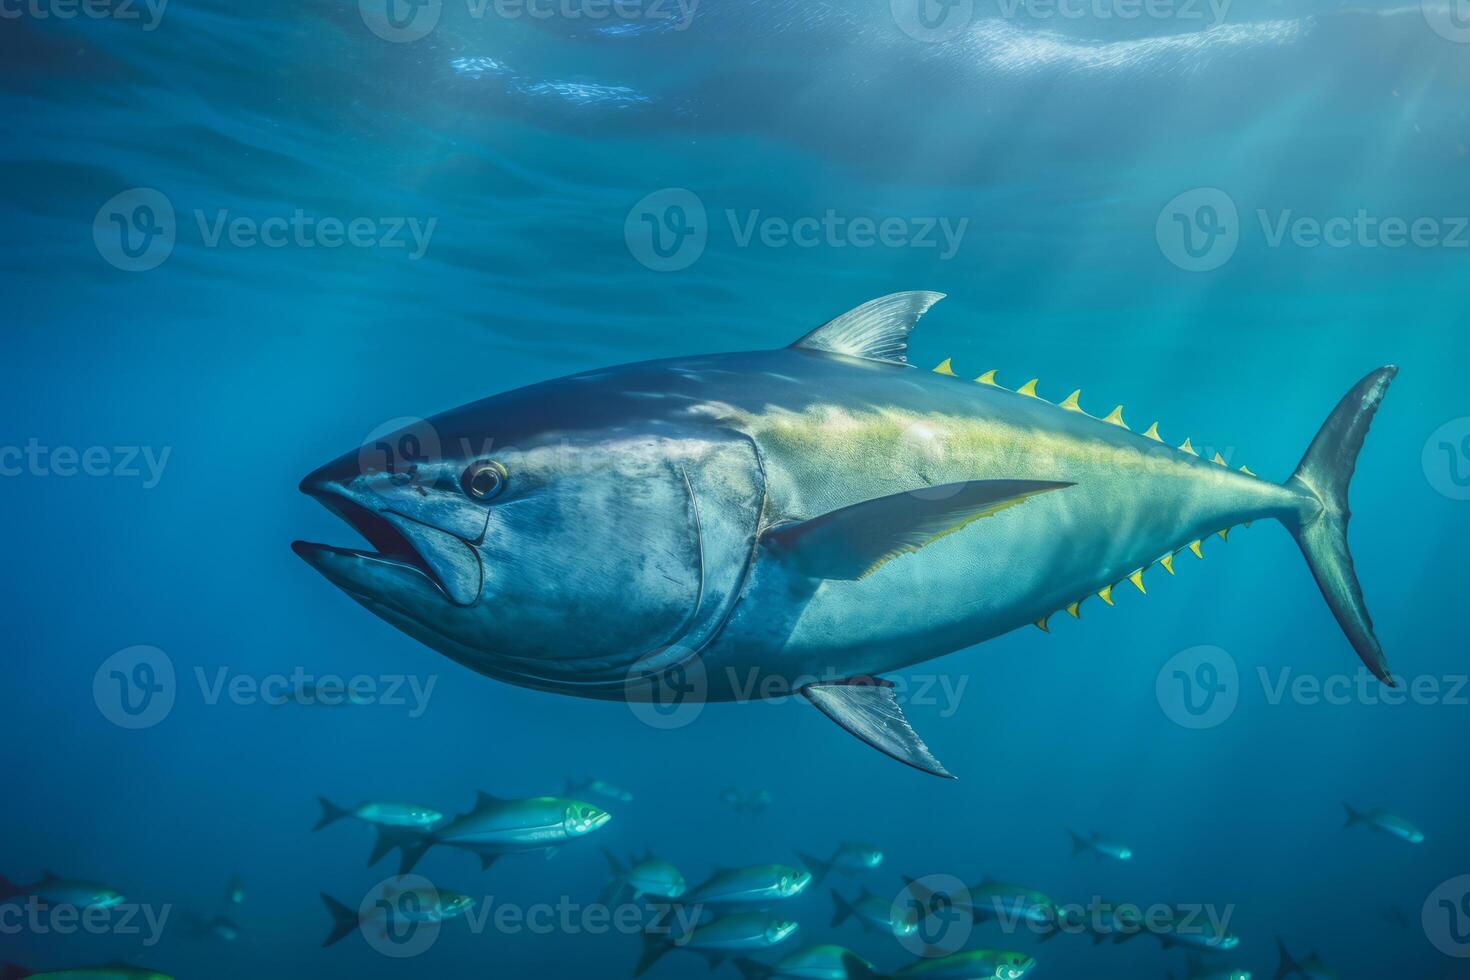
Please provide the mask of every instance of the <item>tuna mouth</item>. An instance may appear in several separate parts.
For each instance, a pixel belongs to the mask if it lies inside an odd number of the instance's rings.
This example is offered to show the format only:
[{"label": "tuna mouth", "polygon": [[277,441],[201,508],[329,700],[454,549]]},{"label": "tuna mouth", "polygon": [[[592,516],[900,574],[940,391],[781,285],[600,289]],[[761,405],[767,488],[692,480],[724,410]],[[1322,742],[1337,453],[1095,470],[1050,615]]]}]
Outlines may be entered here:
[{"label": "tuna mouth", "polygon": [[385,571],[405,573],[425,581],[447,600],[458,606],[470,606],[478,600],[483,580],[478,555],[469,543],[458,536],[391,510],[378,510],[354,498],[337,485],[304,482],[300,488],[357,531],[371,546],[371,550],[338,547],[297,540],[291,547],[301,557],[345,591],[370,599],[379,599]]}]

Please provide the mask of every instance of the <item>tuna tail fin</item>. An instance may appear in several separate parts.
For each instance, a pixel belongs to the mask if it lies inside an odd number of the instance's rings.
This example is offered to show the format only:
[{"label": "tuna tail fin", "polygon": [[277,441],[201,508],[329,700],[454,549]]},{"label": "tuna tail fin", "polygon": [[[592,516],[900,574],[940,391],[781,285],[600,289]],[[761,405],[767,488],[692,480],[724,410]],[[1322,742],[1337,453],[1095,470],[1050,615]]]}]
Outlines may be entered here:
[{"label": "tuna tail fin", "polygon": [[319,820],[313,828],[313,832],[318,831],[341,819],[350,815],[348,811],[334,804],[326,798],[318,796],[321,812]]},{"label": "tuna tail fin", "polygon": [[359,917],[357,913],[340,902],[323,892],[321,897],[333,919],[333,928],[323,943],[323,947],[331,946],[338,942],[358,927]]},{"label": "tuna tail fin", "polygon": [[1350,804],[1343,802],[1343,806],[1346,812],[1345,819],[1344,828],[1352,827],[1364,820],[1364,815],[1360,812],[1354,809]]},{"label": "tuna tail fin", "polygon": [[661,937],[649,932],[644,932],[642,937],[643,941],[642,952],[640,959],[634,970],[633,977],[637,978],[646,972],[672,948],[672,944],[666,941]]},{"label": "tuna tail fin", "polygon": [[834,903],[834,911],[830,923],[830,927],[838,927],[855,913],[854,907],[834,889],[830,893]]},{"label": "tuna tail fin", "polygon": [[2,876],[0,876],[0,901],[4,901],[21,894],[23,890]]},{"label": "tuna tail fin", "polygon": [[820,886],[823,881],[831,872],[833,868],[832,862],[822,860],[798,851],[797,856],[812,874],[811,886],[815,887]]},{"label": "tuna tail fin", "polygon": [[373,866],[392,850],[399,849],[401,856],[401,865],[399,874],[408,874],[435,840],[434,835],[410,828],[385,826],[379,825],[377,837],[368,860],[368,867]]},{"label": "tuna tail fin", "polygon": [[0,980],[22,980],[24,978],[33,976],[33,972],[12,963],[0,964]]},{"label": "tuna tail fin", "polygon": [[1279,956],[1279,964],[1273,980],[1282,980],[1286,977],[1300,972],[1300,967],[1292,957],[1283,941],[1277,936],[1277,944]]},{"label": "tuna tail fin", "polygon": [[1332,612],[1361,660],[1382,681],[1393,687],[1382,648],[1376,638],[1349,551],[1346,534],[1349,518],[1348,489],[1369,425],[1398,367],[1390,365],[1371,372],[1345,395],[1322,426],[1287,485],[1302,494],[1309,505],[1297,521],[1288,524]]},{"label": "tuna tail fin", "polygon": [[1089,847],[1089,841],[1070,829],[1067,831],[1072,841],[1072,852],[1074,855],[1085,852]]}]

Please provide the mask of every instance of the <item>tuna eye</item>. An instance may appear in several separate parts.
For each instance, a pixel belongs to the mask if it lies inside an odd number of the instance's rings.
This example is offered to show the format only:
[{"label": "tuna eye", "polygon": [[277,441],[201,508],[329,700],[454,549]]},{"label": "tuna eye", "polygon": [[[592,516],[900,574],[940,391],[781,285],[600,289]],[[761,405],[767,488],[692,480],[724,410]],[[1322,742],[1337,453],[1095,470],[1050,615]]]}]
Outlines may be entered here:
[{"label": "tuna eye", "polygon": [[460,480],[463,491],[469,496],[478,500],[488,500],[500,493],[507,481],[507,473],[502,465],[492,460],[479,460],[469,465],[462,474]]}]

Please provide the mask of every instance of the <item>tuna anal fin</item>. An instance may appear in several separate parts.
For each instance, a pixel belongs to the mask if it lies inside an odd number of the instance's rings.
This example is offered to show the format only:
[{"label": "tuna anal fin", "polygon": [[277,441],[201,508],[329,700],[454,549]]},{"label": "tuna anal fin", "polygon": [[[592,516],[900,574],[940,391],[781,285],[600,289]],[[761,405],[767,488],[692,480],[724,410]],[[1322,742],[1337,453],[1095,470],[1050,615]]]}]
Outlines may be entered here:
[{"label": "tuna anal fin", "polygon": [[985,480],[943,484],[864,501],[800,522],[767,530],[763,537],[775,547],[789,554],[797,570],[814,578],[849,580],[861,579],[895,556],[917,551],[937,539],[1039,494],[1073,485],[1065,482],[1013,480]]},{"label": "tuna anal fin", "polygon": [[790,346],[898,364],[906,363],[907,339],[918,319],[945,294],[926,291],[912,291],[890,294],[867,302],[830,321],[807,334]]},{"label": "tuna anal fin", "polygon": [[890,682],[878,678],[863,677],[832,683],[818,683],[804,686],[800,692],[826,715],[850,733],[888,756],[922,771],[945,778],[954,778],[931,752],[906,719]]}]

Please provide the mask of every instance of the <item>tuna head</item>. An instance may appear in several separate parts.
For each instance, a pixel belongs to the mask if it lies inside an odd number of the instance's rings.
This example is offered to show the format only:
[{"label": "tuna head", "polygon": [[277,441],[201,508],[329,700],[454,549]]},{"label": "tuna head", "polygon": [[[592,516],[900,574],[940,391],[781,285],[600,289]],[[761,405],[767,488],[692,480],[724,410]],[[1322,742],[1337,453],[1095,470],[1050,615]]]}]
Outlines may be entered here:
[{"label": "tuna head", "polygon": [[571,378],[497,396],[379,437],[308,475],[300,487],[354,527],[371,544],[371,551],[296,542],[296,552],[358,602],[399,629],[476,670],[516,683],[597,697],[621,698],[630,675],[646,676],[650,664],[675,664],[691,656],[722,625],[750,562],[763,489],[753,449],[744,438],[704,420],[640,415],[638,401]]}]

